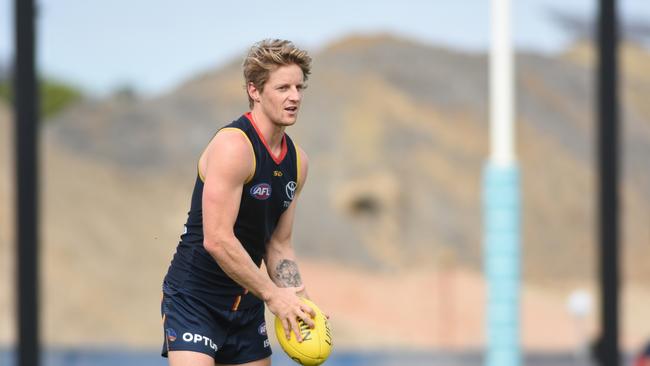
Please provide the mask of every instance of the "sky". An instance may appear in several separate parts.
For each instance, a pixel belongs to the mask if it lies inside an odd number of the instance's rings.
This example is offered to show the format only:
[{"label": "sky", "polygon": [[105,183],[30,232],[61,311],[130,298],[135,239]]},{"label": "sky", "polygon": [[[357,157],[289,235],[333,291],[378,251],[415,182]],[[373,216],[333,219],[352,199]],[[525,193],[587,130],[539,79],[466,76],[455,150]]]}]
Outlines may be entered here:
[{"label": "sky", "polygon": [[[129,87],[146,96],[154,96],[167,92],[200,72],[214,68],[241,57],[251,44],[265,38],[286,38],[314,53],[346,35],[388,32],[427,44],[483,53],[489,47],[490,29],[490,0],[373,0],[329,0],[325,1],[255,0],[240,1],[190,0],[36,0],[38,8],[37,63],[41,73],[78,86],[88,94],[101,97],[121,88]],[[554,10],[591,19],[596,15],[597,0],[513,0],[513,38],[517,48],[544,53],[559,52],[572,42],[572,36],[555,22],[549,12]],[[13,0],[0,0],[0,64],[8,65],[13,57]],[[650,20],[650,0],[619,0],[621,17]]]}]

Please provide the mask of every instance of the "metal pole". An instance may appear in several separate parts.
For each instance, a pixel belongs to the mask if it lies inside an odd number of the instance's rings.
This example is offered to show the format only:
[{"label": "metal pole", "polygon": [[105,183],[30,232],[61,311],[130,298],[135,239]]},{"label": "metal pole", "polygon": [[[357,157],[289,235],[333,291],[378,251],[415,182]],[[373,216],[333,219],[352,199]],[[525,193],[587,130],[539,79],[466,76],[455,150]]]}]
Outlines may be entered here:
[{"label": "metal pole", "polygon": [[500,166],[511,166],[515,160],[514,137],[514,67],[510,12],[511,8],[510,0],[492,0],[491,17],[491,36],[489,89],[490,93],[490,161]]},{"label": "metal pole", "polygon": [[618,302],[619,298],[618,289],[619,283],[618,250],[619,227],[618,218],[618,118],[617,74],[617,21],[615,0],[600,0],[599,24],[598,29],[599,48],[597,113],[599,126],[598,131],[599,201],[600,276],[601,288],[601,327],[602,335],[598,357],[602,365],[615,366],[620,365],[620,358],[618,332]]},{"label": "metal pole", "polygon": [[18,315],[18,348],[17,357],[19,366],[38,366],[40,362],[39,345],[38,282],[38,169],[38,102],[35,60],[35,9],[34,0],[15,0],[15,35],[14,94],[16,145],[16,206],[17,218],[16,223],[17,251],[17,289],[18,295],[16,307]]},{"label": "metal pole", "polygon": [[487,283],[487,312],[486,327],[487,349],[485,360],[485,366],[521,366],[520,323],[520,219],[521,213],[520,190],[520,176],[514,147],[514,61],[511,34],[510,0],[492,0],[492,32],[490,62],[490,156],[483,172],[484,246],[484,261]]}]

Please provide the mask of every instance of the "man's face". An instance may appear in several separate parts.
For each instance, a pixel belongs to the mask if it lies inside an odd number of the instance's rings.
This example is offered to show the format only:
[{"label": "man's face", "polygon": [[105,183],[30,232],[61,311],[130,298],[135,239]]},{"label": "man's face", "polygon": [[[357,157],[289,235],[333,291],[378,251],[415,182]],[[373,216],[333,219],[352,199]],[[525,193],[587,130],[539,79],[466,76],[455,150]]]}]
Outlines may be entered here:
[{"label": "man's face", "polygon": [[299,66],[293,64],[280,67],[270,72],[269,77],[264,87],[262,92],[254,91],[257,95],[263,112],[274,124],[282,126],[292,126],[296,121],[303,94],[305,87],[302,70]]}]

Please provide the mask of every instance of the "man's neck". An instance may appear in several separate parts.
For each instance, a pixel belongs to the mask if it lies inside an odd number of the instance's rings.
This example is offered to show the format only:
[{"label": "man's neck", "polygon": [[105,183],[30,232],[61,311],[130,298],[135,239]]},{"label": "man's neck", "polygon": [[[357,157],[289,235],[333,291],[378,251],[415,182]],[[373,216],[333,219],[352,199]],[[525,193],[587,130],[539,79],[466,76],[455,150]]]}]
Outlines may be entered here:
[{"label": "man's neck", "polygon": [[253,119],[260,133],[274,154],[278,154],[282,148],[282,139],[284,135],[285,127],[274,124],[261,110],[253,109],[251,112]]}]

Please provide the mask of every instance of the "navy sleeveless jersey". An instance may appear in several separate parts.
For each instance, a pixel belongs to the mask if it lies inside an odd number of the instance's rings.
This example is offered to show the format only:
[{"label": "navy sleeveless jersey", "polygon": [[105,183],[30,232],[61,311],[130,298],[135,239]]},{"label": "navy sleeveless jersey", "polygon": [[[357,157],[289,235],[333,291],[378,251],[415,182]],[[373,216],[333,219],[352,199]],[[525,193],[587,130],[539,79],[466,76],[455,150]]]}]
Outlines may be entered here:
[{"label": "navy sleeveless jersey", "polygon": [[[274,231],[280,217],[292,202],[297,188],[299,164],[299,156],[291,139],[285,134],[282,141],[282,149],[279,157],[272,156],[263,137],[258,131],[249,112],[221,129],[235,129],[243,133],[248,138],[255,157],[254,173],[244,185],[241,198],[239,211],[234,226],[234,233],[256,265],[260,266],[266,251],[266,245]],[[227,276],[203,245],[202,195],[204,184],[203,179],[198,173],[191,201],[191,206],[185,228],[166,276],[165,283],[175,289],[199,298],[212,305],[236,309],[249,307],[262,302]]]}]

